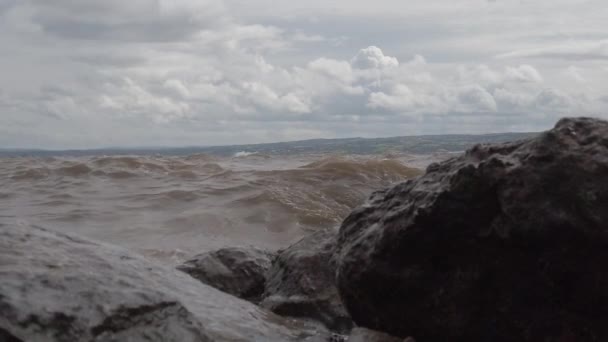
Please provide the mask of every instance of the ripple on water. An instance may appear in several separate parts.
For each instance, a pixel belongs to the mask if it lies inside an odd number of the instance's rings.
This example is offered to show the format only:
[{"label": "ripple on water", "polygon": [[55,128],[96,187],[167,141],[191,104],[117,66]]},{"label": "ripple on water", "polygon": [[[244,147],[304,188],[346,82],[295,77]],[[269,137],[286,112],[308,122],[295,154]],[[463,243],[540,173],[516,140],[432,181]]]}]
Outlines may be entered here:
[{"label": "ripple on water", "polygon": [[61,167],[54,170],[54,172],[58,174],[59,175],[73,177],[81,177],[89,174],[93,171],[92,170],[89,166],[84,163],[79,163],[71,165],[62,167]]},{"label": "ripple on water", "polygon": [[86,235],[137,248],[166,250],[188,246],[197,252],[204,245],[253,243],[279,247],[308,231],[337,224],[372,191],[416,175],[418,171],[409,168],[398,160],[373,157],[277,156],[253,155],[238,157],[213,157],[206,155],[185,156],[129,156],[30,158],[3,160],[0,164],[0,180],[4,180],[0,196],[8,204],[0,207],[0,216],[31,219],[38,223]]},{"label": "ripple on water", "polygon": [[21,171],[17,171],[12,175],[11,179],[18,181],[25,181],[40,180],[45,178],[50,175],[50,171],[46,168],[32,168]]}]

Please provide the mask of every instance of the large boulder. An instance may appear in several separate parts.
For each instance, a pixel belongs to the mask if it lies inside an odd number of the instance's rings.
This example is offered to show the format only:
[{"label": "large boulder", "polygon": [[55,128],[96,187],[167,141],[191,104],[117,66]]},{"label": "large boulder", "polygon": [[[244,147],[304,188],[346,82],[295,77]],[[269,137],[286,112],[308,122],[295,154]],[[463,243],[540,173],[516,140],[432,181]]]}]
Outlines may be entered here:
[{"label": "large boulder", "polygon": [[315,232],[279,253],[268,274],[264,296],[261,306],[271,310],[280,315],[303,318],[307,318],[321,322],[330,329],[337,332],[348,332],[352,326],[352,322],[341,301],[335,283],[335,276],[336,266],[332,259],[337,235],[337,228],[332,228]]},{"label": "large boulder", "polygon": [[267,251],[254,247],[227,247],[197,255],[177,267],[177,269],[187,273],[193,277],[208,285],[212,286],[222,291],[253,302],[259,301],[265,289],[266,274],[271,265],[274,254]]},{"label": "large boulder", "polygon": [[461,156],[429,167],[425,175],[374,194],[368,202],[352,212],[341,226],[336,257],[338,261],[337,282],[342,299],[357,324],[403,337],[410,335],[423,342],[501,341],[608,341],[608,224],[608,122],[589,118],[561,119],[553,129],[529,140],[505,144],[476,146]]},{"label": "large boulder", "polygon": [[250,303],[214,289],[173,268],[157,265],[119,248],[36,227],[13,225],[0,225],[0,339],[10,341],[129,341],[133,342],[146,341],[316,341],[325,340],[328,334],[279,317]]}]

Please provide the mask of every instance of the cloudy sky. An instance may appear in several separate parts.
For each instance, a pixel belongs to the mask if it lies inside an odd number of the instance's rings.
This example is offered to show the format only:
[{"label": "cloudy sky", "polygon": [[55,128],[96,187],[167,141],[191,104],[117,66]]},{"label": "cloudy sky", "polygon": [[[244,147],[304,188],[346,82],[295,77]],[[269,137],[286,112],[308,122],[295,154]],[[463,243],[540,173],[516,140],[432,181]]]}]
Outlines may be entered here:
[{"label": "cloudy sky", "polygon": [[476,133],[541,130],[550,127],[558,117],[587,115],[608,117],[608,4],[603,0],[309,0],[0,0],[0,147],[86,148],[108,146],[168,146],[233,144],[305,139],[361,136],[366,137],[448,133]]}]

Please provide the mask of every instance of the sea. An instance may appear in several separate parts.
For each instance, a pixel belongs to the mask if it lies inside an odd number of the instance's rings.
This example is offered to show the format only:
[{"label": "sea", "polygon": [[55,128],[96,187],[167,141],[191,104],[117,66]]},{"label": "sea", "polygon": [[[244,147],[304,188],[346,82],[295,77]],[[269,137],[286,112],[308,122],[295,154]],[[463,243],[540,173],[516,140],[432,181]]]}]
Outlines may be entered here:
[{"label": "sea", "polygon": [[363,203],[372,192],[417,176],[430,164],[450,157],[455,153],[359,155],[316,153],[278,155],[241,151],[228,156],[220,156],[201,153],[178,155],[148,152],[144,155],[87,155],[86,151],[74,156],[53,154],[4,156],[0,160],[0,223],[37,225],[122,246],[135,252],[168,263],[177,263],[192,255],[227,246],[255,246],[272,250],[280,249],[319,229],[338,226],[353,208]]}]

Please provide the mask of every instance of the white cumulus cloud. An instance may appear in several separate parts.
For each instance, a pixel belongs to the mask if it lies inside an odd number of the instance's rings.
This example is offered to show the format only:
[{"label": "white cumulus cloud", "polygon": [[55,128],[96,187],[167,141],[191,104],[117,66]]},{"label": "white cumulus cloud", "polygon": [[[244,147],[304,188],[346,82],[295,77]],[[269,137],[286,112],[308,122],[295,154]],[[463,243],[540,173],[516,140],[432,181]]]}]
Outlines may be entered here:
[{"label": "white cumulus cloud", "polygon": [[562,115],[608,116],[608,85],[606,81],[608,50],[604,24],[608,9],[600,0],[544,0],[521,2],[495,1],[409,1],[383,0],[379,2],[338,0],[334,2],[314,0],[303,3],[262,0],[74,0],[0,0],[0,145],[26,147],[91,147],[109,145],[197,145],[247,143],[314,137],[375,136],[430,133],[478,133],[509,130],[539,130],[549,127]]},{"label": "white cumulus cloud", "polygon": [[384,55],[383,51],[379,48],[375,46],[370,46],[359,51],[355,57],[351,61],[353,67],[360,69],[380,69],[393,67],[397,67],[399,64],[397,58],[389,56]]}]

